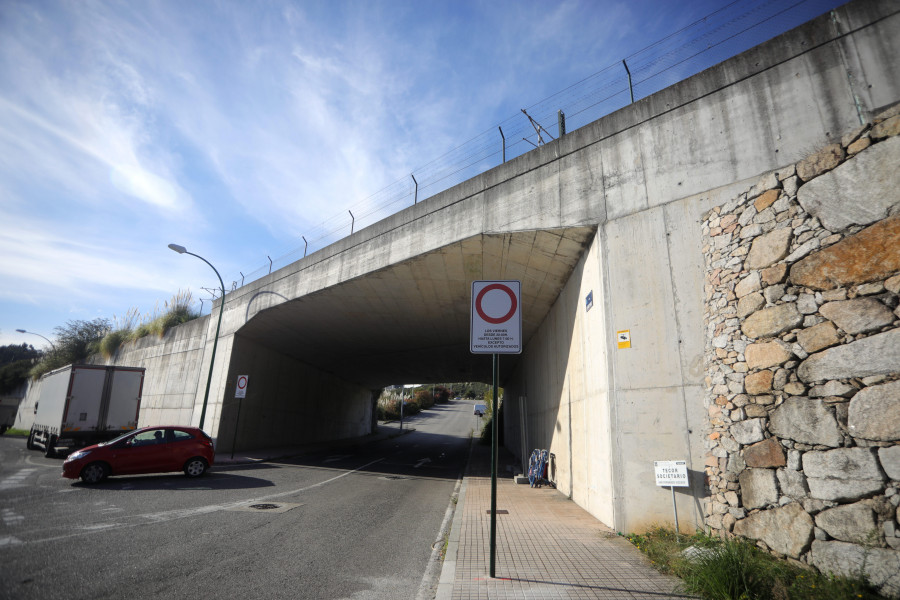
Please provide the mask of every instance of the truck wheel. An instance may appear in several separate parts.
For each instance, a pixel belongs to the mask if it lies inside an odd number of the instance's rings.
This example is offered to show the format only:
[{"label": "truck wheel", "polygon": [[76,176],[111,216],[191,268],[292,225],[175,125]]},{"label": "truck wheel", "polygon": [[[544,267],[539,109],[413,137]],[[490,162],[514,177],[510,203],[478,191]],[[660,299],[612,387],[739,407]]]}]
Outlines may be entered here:
[{"label": "truck wheel", "polygon": [[56,436],[48,435],[47,440],[45,444],[45,456],[49,458],[50,457],[54,457],[56,453],[55,448],[55,444],[57,439]]},{"label": "truck wheel", "polygon": [[35,448],[34,442],[33,442],[35,434],[33,428],[30,432],[26,442],[26,446],[28,450],[34,450]]},{"label": "truck wheel", "polygon": [[103,463],[99,462],[95,462],[87,465],[83,468],[80,474],[81,479],[86,483],[90,484],[94,484],[99,482],[108,476],[108,467]]},{"label": "truck wheel", "polygon": [[184,472],[187,476],[192,478],[201,476],[205,473],[208,467],[206,460],[200,457],[195,457],[190,459],[185,463]]}]

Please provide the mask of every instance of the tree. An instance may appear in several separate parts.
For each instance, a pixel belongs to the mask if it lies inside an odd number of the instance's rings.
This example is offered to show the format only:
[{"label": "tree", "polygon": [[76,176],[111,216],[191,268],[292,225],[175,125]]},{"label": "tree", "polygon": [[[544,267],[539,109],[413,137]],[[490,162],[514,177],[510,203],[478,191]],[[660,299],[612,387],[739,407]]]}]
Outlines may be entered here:
[{"label": "tree", "polygon": [[437,403],[446,403],[449,401],[451,394],[450,390],[443,386],[436,386],[434,389],[434,401]]},{"label": "tree", "polygon": [[67,321],[66,325],[54,328],[57,340],[54,349],[48,352],[42,361],[32,369],[31,376],[37,377],[54,369],[71,364],[83,363],[89,356],[98,352],[100,343],[105,335],[111,330],[111,322],[104,318],[98,318],[90,321],[80,320]]},{"label": "tree", "polygon": [[29,372],[35,363],[41,356],[41,352],[30,345],[24,343],[20,345],[12,345],[0,346],[0,394],[12,393],[26,381]]},{"label": "tree", "polygon": [[39,358],[42,353],[29,344],[24,343],[20,345],[8,345],[0,346],[0,366],[5,365],[22,360]]},{"label": "tree", "polygon": [[434,398],[430,390],[420,389],[415,392],[414,396],[414,400],[421,408],[426,409],[431,408],[434,404]]}]

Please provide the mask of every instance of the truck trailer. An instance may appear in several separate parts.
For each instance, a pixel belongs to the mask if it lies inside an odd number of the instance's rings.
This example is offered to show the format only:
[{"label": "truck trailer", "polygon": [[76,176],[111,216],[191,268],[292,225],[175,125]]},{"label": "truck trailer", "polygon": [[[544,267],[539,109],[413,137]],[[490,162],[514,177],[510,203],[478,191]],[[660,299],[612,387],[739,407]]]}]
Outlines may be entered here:
[{"label": "truck trailer", "polygon": [[48,457],[112,439],[137,427],[145,369],[136,367],[86,365],[71,365],[49,372],[43,376],[39,399],[35,407],[34,423],[27,441],[28,449],[41,449]]}]

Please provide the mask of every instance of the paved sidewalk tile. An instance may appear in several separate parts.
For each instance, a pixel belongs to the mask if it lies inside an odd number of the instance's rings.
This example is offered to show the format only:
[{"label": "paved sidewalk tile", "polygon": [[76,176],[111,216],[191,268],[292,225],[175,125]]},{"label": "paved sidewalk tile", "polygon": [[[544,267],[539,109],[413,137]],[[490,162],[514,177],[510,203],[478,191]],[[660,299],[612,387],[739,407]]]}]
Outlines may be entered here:
[{"label": "paved sidewalk tile", "polygon": [[644,556],[626,540],[601,523],[558,491],[550,487],[536,488],[514,483],[508,475],[498,479],[496,578],[490,578],[490,513],[491,483],[489,471],[489,451],[477,447],[473,448],[460,523],[460,532],[452,594],[452,600],[557,598],[654,599],[686,597],[674,592],[679,580],[658,573]]}]

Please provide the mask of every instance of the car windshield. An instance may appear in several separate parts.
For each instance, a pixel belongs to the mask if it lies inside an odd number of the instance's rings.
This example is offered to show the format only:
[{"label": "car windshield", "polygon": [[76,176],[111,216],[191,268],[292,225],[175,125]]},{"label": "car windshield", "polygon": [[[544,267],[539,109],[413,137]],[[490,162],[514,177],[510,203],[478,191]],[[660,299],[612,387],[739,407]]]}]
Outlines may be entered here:
[{"label": "car windshield", "polygon": [[100,446],[104,446],[114,444],[124,439],[133,434],[133,431],[130,431],[109,441],[98,444]]}]

